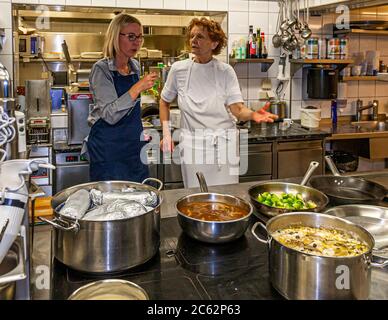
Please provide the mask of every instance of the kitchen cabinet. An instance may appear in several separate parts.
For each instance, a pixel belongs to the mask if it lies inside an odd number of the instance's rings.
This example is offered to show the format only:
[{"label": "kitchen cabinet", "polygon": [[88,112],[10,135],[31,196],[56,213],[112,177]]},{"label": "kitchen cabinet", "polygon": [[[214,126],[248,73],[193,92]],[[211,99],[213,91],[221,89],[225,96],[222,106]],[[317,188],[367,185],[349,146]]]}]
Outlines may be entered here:
[{"label": "kitchen cabinet", "polygon": [[[308,168],[311,161],[317,161],[320,165],[313,174],[320,175],[324,173],[324,139],[318,139],[316,140],[279,141],[248,144],[248,150],[241,151],[240,157],[241,161],[248,161],[248,167],[246,172],[240,172],[239,183],[245,182],[269,180],[303,176]],[[171,158],[158,165],[158,178],[163,181],[166,189],[183,188],[183,182],[180,165],[178,148],[176,148]]]},{"label": "kitchen cabinet", "polygon": [[277,151],[277,156],[275,160],[277,171],[277,178],[279,179],[304,176],[305,173],[308,168],[311,161],[316,161],[320,164],[313,174],[320,175],[324,173],[324,155],[323,140],[311,140],[309,141],[279,142],[275,143],[274,149]]},{"label": "kitchen cabinet", "polygon": [[383,138],[377,137],[375,138],[371,138],[366,142],[368,143],[364,143],[364,148],[360,148],[360,150],[359,155],[366,158],[373,160],[388,158],[388,139],[387,137]]},{"label": "kitchen cabinet", "polygon": [[244,161],[248,160],[248,168],[246,172],[240,175],[239,182],[246,182],[262,180],[271,180],[272,176],[272,156],[273,158],[272,149],[272,143],[264,143],[260,144],[248,144],[248,154],[240,153],[240,161]]}]

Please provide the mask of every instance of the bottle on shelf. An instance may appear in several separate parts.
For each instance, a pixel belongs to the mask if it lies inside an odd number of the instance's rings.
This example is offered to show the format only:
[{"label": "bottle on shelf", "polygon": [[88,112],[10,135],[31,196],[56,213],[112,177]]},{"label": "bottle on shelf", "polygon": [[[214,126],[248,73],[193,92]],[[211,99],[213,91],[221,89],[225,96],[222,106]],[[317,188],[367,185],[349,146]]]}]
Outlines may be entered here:
[{"label": "bottle on shelf", "polygon": [[246,58],[251,58],[251,50],[253,43],[253,25],[250,25],[249,27],[249,31],[247,43],[247,47]]},{"label": "bottle on shelf", "polygon": [[256,40],[257,38],[255,32],[253,35],[253,40],[250,45],[250,58],[257,58],[256,51],[257,51],[256,48],[256,44],[257,40]]},{"label": "bottle on shelf", "polygon": [[265,35],[263,31],[261,34],[262,49],[262,53],[261,57],[265,59],[268,57],[268,53],[265,42]]},{"label": "bottle on shelf", "polygon": [[233,41],[230,55],[230,58],[237,58],[237,53],[238,49],[237,46],[238,48],[236,41]]},{"label": "bottle on shelf", "polygon": [[332,99],[331,104],[331,113],[332,125],[335,126],[337,125],[337,103],[336,99]]},{"label": "bottle on shelf", "polygon": [[257,58],[261,58],[261,35],[260,28],[257,28],[256,37],[256,56]]},{"label": "bottle on shelf", "polygon": [[243,37],[240,41],[240,48],[241,54],[240,52],[241,59],[245,59],[247,58],[246,53],[246,42],[244,38]]}]

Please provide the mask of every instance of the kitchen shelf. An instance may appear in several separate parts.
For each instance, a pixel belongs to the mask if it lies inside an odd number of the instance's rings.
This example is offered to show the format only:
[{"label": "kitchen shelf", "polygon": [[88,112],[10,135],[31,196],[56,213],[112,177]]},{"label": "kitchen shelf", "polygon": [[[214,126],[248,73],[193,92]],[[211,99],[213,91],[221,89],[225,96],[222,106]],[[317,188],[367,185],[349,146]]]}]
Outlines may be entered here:
[{"label": "kitchen shelf", "polygon": [[235,59],[231,58],[230,60],[229,58],[229,64],[234,67],[237,63],[260,63],[261,65],[261,71],[263,72],[267,72],[268,70],[274,62],[274,59],[255,58],[241,59]]},{"label": "kitchen shelf", "polygon": [[376,76],[344,76],[343,78],[342,76],[342,81],[378,81],[378,77]]},{"label": "kitchen shelf", "polygon": [[338,70],[340,71],[343,69],[348,65],[354,63],[354,61],[350,59],[292,59],[290,60],[291,64],[291,75],[293,76],[298,70],[304,66],[309,65],[337,65]]},{"label": "kitchen shelf", "polygon": [[343,30],[338,30],[334,31],[335,36],[336,35],[349,34],[353,34],[370,35],[388,35],[388,30],[373,30],[355,29],[345,30],[347,29]]},{"label": "kitchen shelf", "polygon": [[[24,61],[22,57],[18,59],[20,63],[42,63],[43,61],[42,59],[32,58],[31,57],[28,61]],[[88,58],[82,59],[71,59],[72,62],[96,62],[102,58],[94,59],[86,59]],[[44,61],[49,62],[66,62],[66,60],[65,59],[61,59],[45,58]]]}]

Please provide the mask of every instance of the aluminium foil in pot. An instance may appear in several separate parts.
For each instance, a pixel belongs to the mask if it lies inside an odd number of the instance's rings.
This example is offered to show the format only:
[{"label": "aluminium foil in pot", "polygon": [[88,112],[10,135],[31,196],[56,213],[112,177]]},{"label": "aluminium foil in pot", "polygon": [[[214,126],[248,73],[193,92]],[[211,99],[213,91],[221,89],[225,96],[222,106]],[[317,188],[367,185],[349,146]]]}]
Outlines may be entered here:
[{"label": "aluminium foil in pot", "polygon": [[146,213],[154,209],[151,207],[144,206],[140,203],[132,200],[121,199],[101,205],[90,211],[84,216],[82,220],[105,221],[117,220],[122,219],[126,219],[138,216]]},{"label": "aluminium foil in pot", "polygon": [[132,188],[128,191],[129,190],[125,188],[125,192],[102,192],[96,189],[92,189],[90,192],[90,196],[94,205],[100,205],[109,203],[113,201],[121,199],[121,200],[136,201],[144,206],[155,207],[158,205],[158,197],[156,193],[152,191],[140,191]]},{"label": "aluminium foil in pot", "polygon": [[66,201],[64,205],[61,209],[59,213],[62,215],[70,217],[76,219],[81,219],[89,208],[91,203],[89,193],[87,190],[81,189],[69,196]]}]

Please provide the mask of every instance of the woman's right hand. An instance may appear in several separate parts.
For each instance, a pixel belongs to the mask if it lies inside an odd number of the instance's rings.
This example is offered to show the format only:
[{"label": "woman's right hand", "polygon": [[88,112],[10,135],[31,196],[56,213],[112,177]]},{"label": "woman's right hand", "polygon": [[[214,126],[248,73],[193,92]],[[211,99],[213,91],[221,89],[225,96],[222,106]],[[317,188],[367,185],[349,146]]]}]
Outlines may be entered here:
[{"label": "woman's right hand", "polygon": [[133,99],[137,98],[137,97],[140,93],[149,89],[153,87],[157,78],[157,74],[155,73],[151,73],[146,75],[140,80],[135,84],[133,85],[129,91],[129,93]]},{"label": "woman's right hand", "polygon": [[164,136],[160,143],[160,147],[163,152],[173,152],[174,148],[175,147],[174,142],[171,136],[172,135],[167,135],[165,136]]}]

